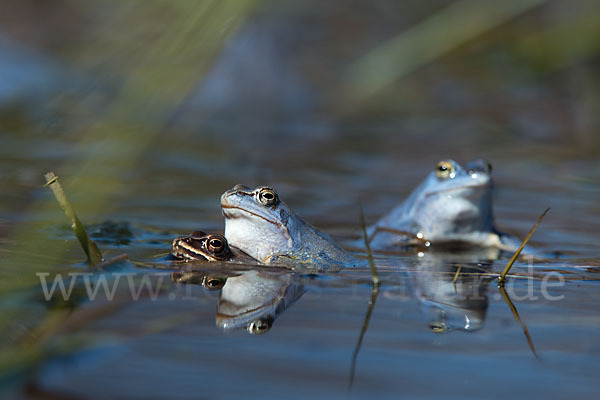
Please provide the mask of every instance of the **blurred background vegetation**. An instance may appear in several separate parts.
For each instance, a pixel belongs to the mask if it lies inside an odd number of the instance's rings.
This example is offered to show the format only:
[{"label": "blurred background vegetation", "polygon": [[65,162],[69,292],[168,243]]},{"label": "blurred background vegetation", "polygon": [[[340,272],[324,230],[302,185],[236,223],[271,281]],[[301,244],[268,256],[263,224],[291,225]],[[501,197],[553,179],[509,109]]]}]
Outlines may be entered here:
[{"label": "blurred background vegetation", "polygon": [[[3,0],[0,5],[0,245],[2,253],[0,292],[5,299],[37,282],[36,271],[63,271],[83,258],[48,190],[42,188],[44,172],[56,171],[83,222],[123,219],[170,232],[193,230],[201,220],[207,229],[221,229],[217,195],[235,183],[277,183],[307,216],[318,215],[322,224],[350,224],[348,215],[337,211],[342,204],[371,198],[372,192],[393,193],[392,183],[423,176],[438,159],[451,156],[463,160],[483,156],[518,170],[526,164],[533,175],[540,168],[552,168],[575,180],[597,183],[597,174],[588,168],[565,167],[585,159],[596,166],[600,153],[600,3],[595,0],[440,0],[434,1],[284,0],[185,0],[77,1]],[[14,317],[21,309],[4,317],[4,336],[15,336]],[[525,178],[515,186],[531,184]],[[374,215],[376,205],[366,210]]]},{"label": "blurred background vegetation", "polygon": [[[56,204],[41,187],[43,173],[52,169],[62,178],[84,220],[98,220],[123,210],[148,210],[140,219],[154,219],[156,205],[171,207],[171,213],[157,219],[159,226],[169,220],[183,220],[188,208],[207,208],[207,215],[215,212],[214,194],[235,182],[281,181],[281,185],[303,183],[324,171],[381,173],[381,159],[400,159],[393,170],[424,166],[442,157],[489,157],[552,163],[567,159],[597,159],[600,151],[599,118],[600,4],[596,1],[523,0],[395,1],[210,1],[68,1],[4,0],[0,6],[0,131],[2,135],[0,233],[4,242],[16,246],[2,274],[13,274],[0,284],[1,289],[16,289],[15,279],[30,284],[21,271],[32,251],[59,260],[64,246],[53,243],[43,225],[57,222]],[[346,189],[364,190],[372,181],[346,179]],[[196,197],[199,205],[180,202]]]}]

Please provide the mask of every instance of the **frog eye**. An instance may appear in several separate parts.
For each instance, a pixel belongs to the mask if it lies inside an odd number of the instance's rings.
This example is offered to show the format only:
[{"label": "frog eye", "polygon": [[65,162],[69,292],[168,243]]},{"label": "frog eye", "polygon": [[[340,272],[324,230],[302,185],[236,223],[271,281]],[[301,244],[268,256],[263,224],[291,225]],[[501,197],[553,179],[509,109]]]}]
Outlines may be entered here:
[{"label": "frog eye", "polygon": [[209,290],[216,290],[220,289],[224,286],[226,282],[226,278],[216,277],[206,276],[203,281],[202,283],[203,287]]},{"label": "frog eye", "polygon": [[262,188],[258,193],[258,199],[263,205],[268,206],[272,206],[276,205],[279,201],[277,193],[272,189],[270,188]]},{"label": "frog eye", "polygon": [[261,319],[253,321],[248,325],[247,329],[249,333],[254,334],[262,334],[266,332],[271,328],[273,321],[272,317],[268,317],[266,318],[261,320]]},{"label": "frog eye", "polygon": [[445,179],[449,177],[454,177],[455,171],[455,167],[453,163],[449,161],[443,161],[439,162],[436,168],[436,176],[441,179]]},{"label": "frog eye", "polygon": [[212,236],[207,239],[207,247],[210,252],[215,253],[219,253],[225,250],[226,246],[226,242],[225,239],[218,236]]},{"label": "frog eye", "polygon": [[435,323],[431,323],[429,327],[432,332],[437,333],[443,333],[448,331],[449,329],[447,325],[443,322],[439,322]]}]

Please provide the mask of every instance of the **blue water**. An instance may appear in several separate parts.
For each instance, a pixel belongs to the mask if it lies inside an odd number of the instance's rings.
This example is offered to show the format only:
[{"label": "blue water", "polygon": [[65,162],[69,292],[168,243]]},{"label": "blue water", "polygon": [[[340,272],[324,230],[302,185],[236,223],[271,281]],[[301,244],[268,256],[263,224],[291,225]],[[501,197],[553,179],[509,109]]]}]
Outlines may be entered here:
[{"label": "blue water", "polygon": [[[262,9],[227,42],[205,72],[190,83],[181,104],[165,104],[167,118],[152,106],[172,93],[165,90],[138,99],[127,107],[114,109],[133,62],[169,18],[162,12],[119,14],[119,6],[80,7],[67,3],[54,6],[63,20],[0,9],[0,125],[0,373],[2,398],[306,398],[594,398],[598,391],[600,303],[600,180],[600,153],[595,91],[599,80],[592,53],[548,53],[548,65],[522,48],[533,34],[549,34],[589,14],[584,6],[551,2],[512,23],[409,74],[372,100],[354,105],[339,87],[346,66],[375,46],[409,28],[444,5],[380,1],[374,8],[354,2],[297,3]],[[369,225],[404,199],[442,158],[464,162],[484,157],[493,163],[495,220],[499,229],[523,238],[544,209],[552,208],[529,243],[547,258],[535,260],[532,272],[524,258],[515,264],[506,288],[518,318],[493,281],[507,262],[506,254],[452,282],[457,266],[471,267],[475,256],[412,251],[376,257],[382,285],[374,293],[369,269],[312,274],[198,264],[193,270],[206,277],[227,278],[226,286],[218,291],[172,281],[171,274],[183,271],[165,260],[173,237],[199,229],[220,232],[224,228],[218,197],[234,184],[271,185],[296,213],[343,244],[360,236],[360,206]],[[127,253],[128,259],[94,272],[89,284],[96,288],[103,273],[110,284],[121,274],[114,301],[108,301],[102,290],[94,302],[87,299],[83,277],[79,277],[71,301],[46,300],[35,272],[88,273],[83,254],[49,189],[43,187],[43,173],[55,170],[85,226],[108,258]],[[249,334],[247,327],[258,319],[243,319],[249,309],[270,327],[262,334]],[[156,292],[155,300],[145,288],[137,301],[131,296],[127,275],[137,287],[145,279]],[[189,72],[190,66],[165,63],[173,77]],[[542,286],[550,271],[566,280]],[[560,63],[555,54],[573,54]]]}]

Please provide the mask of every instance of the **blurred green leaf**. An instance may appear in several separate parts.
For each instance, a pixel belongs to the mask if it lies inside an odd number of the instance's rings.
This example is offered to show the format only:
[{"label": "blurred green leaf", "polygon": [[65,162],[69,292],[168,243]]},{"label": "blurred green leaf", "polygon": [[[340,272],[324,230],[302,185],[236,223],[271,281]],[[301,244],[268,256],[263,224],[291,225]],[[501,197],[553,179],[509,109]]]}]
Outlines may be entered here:
[{"label": "blurred green leaf", "polygon": [[372,50],[349,66],[346,72],[346,79],[350,95],[354,101],[360,103],[379,93],[394,82],[471,40],[493,29],[523,13],[543,3],[548,0],[461,0],[428,17],[423,21]]}]

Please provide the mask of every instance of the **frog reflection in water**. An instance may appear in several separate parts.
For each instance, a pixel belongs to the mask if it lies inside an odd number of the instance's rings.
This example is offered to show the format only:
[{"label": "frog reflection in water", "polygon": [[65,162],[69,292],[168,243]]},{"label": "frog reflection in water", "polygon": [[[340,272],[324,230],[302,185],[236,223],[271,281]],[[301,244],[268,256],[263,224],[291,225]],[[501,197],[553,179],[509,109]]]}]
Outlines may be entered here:
[{"label": "frog reflection in water", "polygon": [[220,196],[223,214],[225,218],[225,236],[230,243],[256,259],[268,265],[299,265],[311,268],[337,268],[353,266],[357,265],[357,260],[334,243],[328,236],[307,223],[299,217],[280,199],[274,189],[264,186],[260,186],[253,190],[243,185],[237,185]]},{"label": "frog reflection in water", "polygon": [[203,272],[183,272],[179,271],[171,273],[171,279],[177,283],[200,285],[210,291],[220,290],[219,294],[216,313],[216,326],[226,331],[241,329],[245,329],[251,334],[263,334],[270,330],[274,322],[286,309],[303,295],[304,291],[297,275],[289,272],[258,270],[248,270],[226,276]]},{"label": "frog reflection in water", "polygon": [[248,270],[237,276],[228,278],[219,295],[216,314],[216,323],[218,327],[224,330],[246,329],[250,334],[259,334],[268,331],[277,317],[303,295],[304,291],[297,275],[288,272],[282,273],[276,273],[272,271],[256,270]]},{"label": "frog reflection in water", "polygon": [[451,254],[445,253],[439,254],[435,252],[420,253],[415,272],[411,274],[415,297],[420,303],[423,311],[428,317],[430,330],[437,333],[455,330],[464,331],[475,331],[482,328],[486,317],[488,306],[488,289],[490,282],[495,278],[486,273],[491,267],[487,262],[481,262],[481,254],[476,255],[456,253]]},{"label": "frog reflection in water", "polygon": [[367,233],[373,249],[388,249],[397,246],[417,244],[443,244],[453,246],[471,246],[494,247],[509,251],[515,250],[519,245],[520,241],[512,236],[499,232],[494,225],[492,206],[492,190],[491,165],[482,159],[470,161],[465,170],[453,160],[440,161],[436,168],[410,195],[406,200],[368,229]]}]

